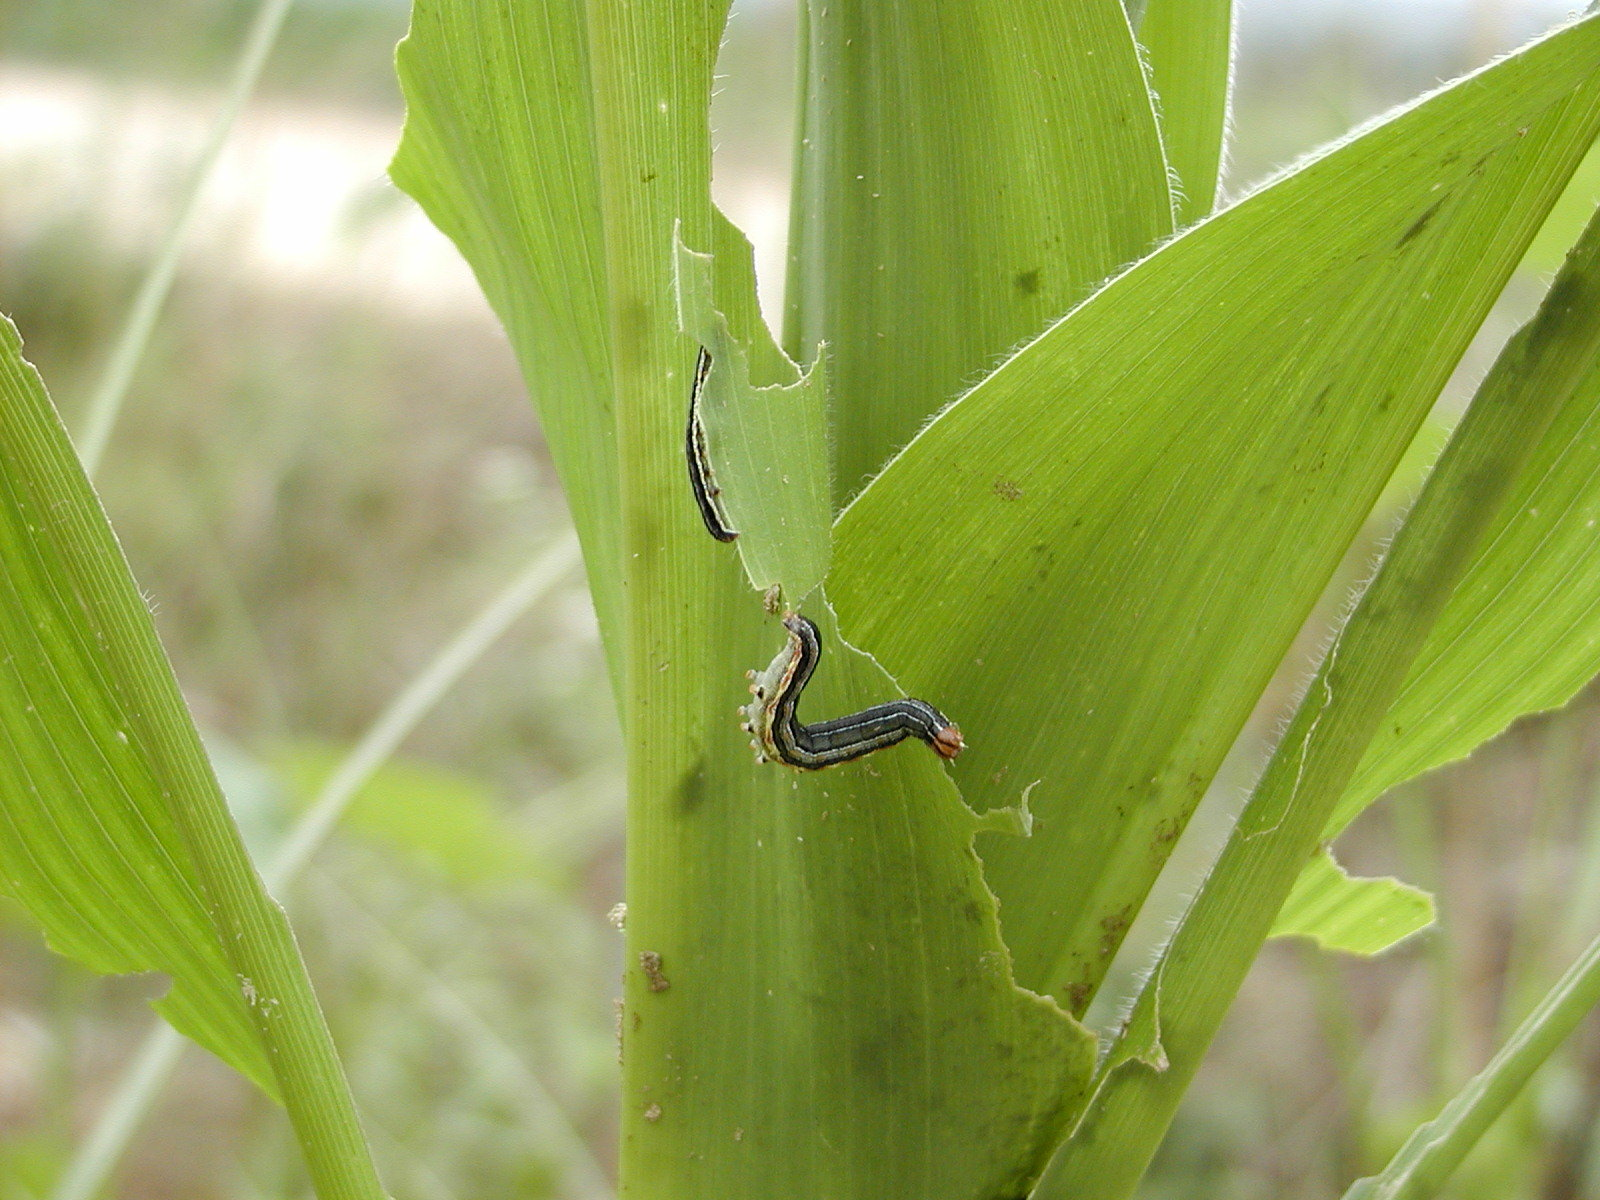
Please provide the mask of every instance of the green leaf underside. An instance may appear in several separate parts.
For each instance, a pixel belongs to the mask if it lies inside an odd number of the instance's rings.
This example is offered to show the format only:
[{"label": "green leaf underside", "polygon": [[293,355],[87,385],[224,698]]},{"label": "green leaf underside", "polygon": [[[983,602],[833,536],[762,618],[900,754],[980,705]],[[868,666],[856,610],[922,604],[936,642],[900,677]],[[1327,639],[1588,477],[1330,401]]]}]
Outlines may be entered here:
[{"label": "green leaf underside", "polygon": [[[962,724],[970,745],[954,773],[975,808],[1005,803],[1034,779],[1035,836],[1023,843],[979,839],[1022,985],[1052,992],[1081,1012],[1178,833],[1412,435],[1594,129],[1564,126],[1556,107],[1592,78],[1600,28],[1592,19],[1453,85],[1185,233],[1097,294],[934,421],[838,519],[829,591],[846,630],[915,694],[927,696]],[[938,513],[937,537],[907,538],[905,529],[922,514]]]},{"label": "green leaf underside", "polygon": [[[621,675],[617,646],[622,620],[621,532],[612,371],[609,357],[606,276],[583,6],[570,0],[489,6],[421,0],[413,5],[411,32],[397,50],[396,67],[408,105],[404,133],[389,173],[462,252],[512,341],[581,538],[592,596],[616,685]],[[534,72],[521,81],[507,74],[513,63]],[[683,375],[686,397],[692,350]]]},{"label": "green leaf underside", "polygon": [[[816,588],[826,573],[831,542],[832,515],[828,471],[825,361],[819,359],[803,376],[785,359],[767,372],[782,379],[762,387],[752,384],[750,344],[760,344],[754,354],[779,354],[758,314],[744,303],[755,294],[750,245],[726,222],[728,250],[714,257],[676,245],[679,327],[712,353],[712,368],[700,392],[699,413],[719,501],[730,527],[738,532],[737,546],[752,588],[762,591],[777,583],[794,603]],[[743,327],[736,333],[719,308],[719,297]]]},{"label": "green leaf underside", "polygon": [[1232,0],[1148,0],[1137,26],[1138,41],[1144,50],[1167,157],[1177,181],[1176,203],[1180,224],[1188,224],[1210,214],[1216,197],[1223,149],[1231,74]]},{"label": "green leaf underside", "polygon": [[1317,854],[1297,880],[1272,929],[1272,937],[1308,937],[1324,949],[1369,956],[1378,954],[1431,925],[1435,918],[1434,902],[1428,893],[1391,878],[1361,878],[1349,876],[1327,851]]},{"label": "green leaf underside", "polygon": [[[1600,670],[1600,572],[1594,569],[1600,547],[1600,300],[1575,306],[1573,319],[1560,333],[1570,344],[1562,357],[1589,361],[1575,392],[1539,444],[1512,497],[1443,614],[1326,829],[1332,838],[1387,788],[1464,755],[1523,715],[1564,705]],[[1567,277],[1573,295],[1600,296],[1600,274],[1590,263]],[[1539,367],[1549,371],[1552,356],[1546,355]]]},{"label": "green leaf underside", "polygon": [[[1142,255],[1172,228],[1171,203],[1159,136],[1128,22],[1117,0],[1048,4],[1003,0],[981,5],[810,3],[784,343],[796,360],[824,342],[830,359],[835,499],[842,504],[935,412],[1008,352],[1078,302],[1109,273]],[[917,539],[938,535],[932,518],[916,525]]]},{"label": "green leaf underside", "polygon": [[[1583,253],[1559,276],[1535,319],[1516,334],[1497,359],[1383,559],[1380,569],[1335,638],[1221,851],[1174,929],[1155,977],[1164,996],[1144,985],[1134,1009],[1160,1007],[1169,1068],[1161,1074],[1121,1071],[1104,1079],[1082,1124],[1055,1160],[1039,1190],[1040,1199],[1077,1195],[1091,1179],[1107,1198],[1130,1195],[1272,923],[1319,844],[1324,827],[1437,623],[1555,420],[1577,395],[1577,384],[1592,362],[1592,328],[1600,318],[1600,296],[1593,290],[1600,240],[1600,222]],[[1551,115],[1578,136],[1561,164],[1570,171],[1600,119],[1600,80],[1594,79]],[[1555,36],[1560,39],[1593,33],[1592,21]]]},{"label": "green leaf underside", "polygon": [[154,1005],[169,1022],[275,1096],[276,1083],[211,920],[193,881],[193,870],[166,797],[202,785],[211,804],[224,805],[158,642],[147,610],[35,370],[21,357],[21,342],[10,322],[0,318],[0,603],[0,890],[20,901],[40,923],[54,950],[102,973],[163,972],[172,977],[171,991]]}]

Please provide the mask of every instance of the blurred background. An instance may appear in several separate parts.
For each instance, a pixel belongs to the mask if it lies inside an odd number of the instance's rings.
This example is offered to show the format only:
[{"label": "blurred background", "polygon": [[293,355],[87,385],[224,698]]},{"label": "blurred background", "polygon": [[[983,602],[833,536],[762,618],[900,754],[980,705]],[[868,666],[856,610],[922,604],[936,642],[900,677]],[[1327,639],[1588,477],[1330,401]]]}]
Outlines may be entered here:
[{"label": "blurred background", "polygon": [[[454,250],[384,178],[403,114],[390,63],[408,16],[401,0],[301,0],[222,157],[96,480],[244,826],[260,852],[274,844],[390,701],[493,595],[568,527],[563,499],[505,339]],[[570,573],[446,696],[366,788],[303,882],[285,894],[391,1189],[408,1197],[597,1199],[610,1193],[616,1083],[612,1009],[622,956],[605,914],[620,897],[622,785],[618,733],[586,591]],[[1378,1164],[1469,1075],[1600,925],[1600,705],[1589,695],[1560,713],[1527,721],[1468,761],[1417,782],[1370,812],[1341,844],[1347,865],[1437,889],[1442,925],[1372,963],[1274,943],[1260,961],[1147,1184],[1148,1197],[1325,1197]],[[180,201],[254,10],[231,0],[0,0],[0,309],[14,318],[69,427],[78,431],[136,290]],[[1240,0],[1238,85],[1228,189],[1232,194],[1356,123],[1518,44],[1568,14],[1571,4],[1546,0]],[[0,900],[0,1200],[50,1197],[148,1029],[159,979],[101,979],[47,953],[21,911]],[[133,1200],[309,1195],[282,1115],[204,1053],[190,1050],[105,1193]],[[756,242],[769,312],[781,296],[794,28],[792,0],[740,0],[729,29],[715,111],[718,199]],[[1473,1158],[1450,1195],[1556,1199],[1600,1194],[1590,1146],[1600,1103],[1600,1036],[1586,1028]],[[1600,166],[1593,156],[1462,368],[1371,534],[1374,547],[1500,342],[1524,316],[1600,192]],[[1351,577],[1367,568],[1371,545],[1351,556]]]}]

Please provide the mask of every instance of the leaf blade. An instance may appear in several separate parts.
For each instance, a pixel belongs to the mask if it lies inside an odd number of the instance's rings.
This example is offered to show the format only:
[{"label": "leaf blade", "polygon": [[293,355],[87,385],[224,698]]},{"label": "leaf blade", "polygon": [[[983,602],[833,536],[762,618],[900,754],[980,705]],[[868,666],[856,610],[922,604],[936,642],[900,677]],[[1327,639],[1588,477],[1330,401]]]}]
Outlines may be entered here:
[{"label": "leaf blade", "polygon": [[1419,1200],[1436,1194],[1465,1156],[1555,1050],[1600,1001],[1600,940],[1591,943],[1481,1071],[1454,1095],[1437,1117],[1419,1126],[1378,1175],[1358,1179],[1344,1194],[1344,1200]]},{"label": "leaf blade", "polygon": [[1174,191],[1180,226],[1209,215],[1216,201],[1226,133],[1232,77],[1232,0],[1147,0],[1137,28],[1157,106],[1167,158],[1179,184]]},{"label": "leaf blade", "polygon": [[223,799],[137,588],[84,473],[10,322],[0,318],[0,589],[0,733],[8,752],[0,761],[0,884],[43,924],[54,946],[99,971],[164,971],[173,977],[172,991],[157,1007],[171,1022],[285,1104],[319,1194],[346,1200],[380,1200],[383,1194],[337,1057],[284,914],[262,887]]},{"label": "leaf blade", "polygon": [[[1444,380],[1594,130],[1561,116],[1575,86],[1587,97],[1600,27],[1588,20],[1441,91],[1181,235],[1095,295],[931,423],[839,518],[829,590],[849,637],[869,647],[905,686],[943,706],[968,730],[972,748],[954,768],[969,802],[989,808],[1034,779],[1039,828],[1024,846],[979,840],[1023,985],[1050,991],[1081,1012],[1170,846]],[[938,538],[905,539],[907,513],[940,513]]]},{"label": "leaf blade", "polygon": [[[121,974],[164,969],[174,976],[173,990],[156,1007],[180,1030],[274,1095],[276,1086],[196,886],[174,821],[158,799],[163,783],[147,746],[135,743],[117,694],[138,684],[120,678],[93,651],[95,608],[109,608],[115,623],[136,627],[149,619],[129,603],[102,565],[114,546],[81,523],[65,530],[51,515],[56,496],[71,495],[81,503],[87,486],[74,487],[67,461],[51,454],[49,442],[63,443],[37,376],[25,362],[13,325],[0,321],[0,397],[5,425],[0,471],[0,556],[7,566],[0,581],[0,637],[7,649],[0,678],[0,731],[7,743],[0,761],[0,810],[7,832],[0,840],[0,885],[38,918],[53,948],[100,972]],[[95,796],[116,798],[87,820],[65,797],[93,805]],[[60,559],[75,558],[90,566],[91,578],[69,575]]]},{"label": "leaf blade", "polygon": [[[1571,388],[1576,392],[1545,434],[1497,522],[1440,619],[1324,832],[1331,839],[1388,788],[1464,755],[1524,715],[1565,705],[1600,669],[1600,580],[1581,566],[1592,558],[1600,523],[1600,322],[1586,322],[1574,311],[1568,321],[1541,325],[1542,347],[1509,348],[1527,355],[1553,388]],[[1559,278],[1579,304],[1595,289],[1594,266],[1575,256]]]},{"label": "leaf blade", "polygon": [[[1585,251],[1563,274],[1582,294],[1575,304],[1568,284],[1558,283],[1536,317],[1515,336],[1494,366],[1393,541],[1378,573],[1335,638],[1224,846],[1177,924],[1156,971],[1134,999],[1135,1009],[1159,1006],[1170,1069],[1161,1074],[1120,1071],[1105,1076],[1084,1122],[1052,1165],[1041,1197],[1069,1195],[1086,1180],[1111,1181],[1108,1195],[1131,1193],[1281,906],[1320,840],[1322,830],[1427,638],[1546,431],[1578,392],[1581,356],[1565,356],[1564,328],[1600,321],[1600,225],[1598,221]],[[1600,78],[1559,106],[1554,115],[1578,130],[1591,128],[1600,115]],[[1555,360],[1548,374],[1536,368],[1549,357]]]},{"label": "leaf blade", "polygon": [[1039,5],[1017,0],[978,5],[895,6],[852,1],[809,6],[787,304],[785,347],[798,362],[818,344],[828,345],[833,382],[834,490],[836,506],[853,494],[921,424],[1008,350],[1082,299],[1095,284],[1172,232],[1171,201],[1156,122],[1128,23],[1118,0]]},{"label": "leaf blade", "polygon": [[1432,925],[1436,916],[1432,895],[1392,878],[1364,878],[1350,876],[1327,851],[1321,851],[1302,870],[1272,927],[1269,937],[1303,937],[1316,943],[1320,948],[1369,957],[1379,954]]},{"label": "leaf blade", "polygon": [[[621,523],[606,273],[586,25],[580,0],[502,7],[417,0],[407,35],[396,51],[396,70],[408,105],[402,139],[390,166],[390,176],[460,248],[512,342],[580,533],[585,564],[615,687],[621,678],[622,576]],[[508,87],[502,73],[483,67],[510,62],[526,66],[527,74]]]}]

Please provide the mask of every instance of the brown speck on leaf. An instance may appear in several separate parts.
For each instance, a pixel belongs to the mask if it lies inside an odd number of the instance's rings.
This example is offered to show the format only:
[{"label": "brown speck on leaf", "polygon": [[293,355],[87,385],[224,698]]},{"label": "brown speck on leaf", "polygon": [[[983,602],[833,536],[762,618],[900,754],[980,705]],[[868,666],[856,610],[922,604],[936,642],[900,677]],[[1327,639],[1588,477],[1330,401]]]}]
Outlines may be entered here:
[{"label": "brown speck on leaf", "polygon": [[1016,501],[1022,497],[1023,491],[1014,481],[1000,477],[993,484],[993,493],[1005,501]]},{"label": "brown speck on leaf", "polygon": [[642,951],[639,956],[640,965],[647,979],[649,988],[653,992],[661,992],[667,990],[670,986],[670,982],[662,972],[662,956],[654,951]]}]

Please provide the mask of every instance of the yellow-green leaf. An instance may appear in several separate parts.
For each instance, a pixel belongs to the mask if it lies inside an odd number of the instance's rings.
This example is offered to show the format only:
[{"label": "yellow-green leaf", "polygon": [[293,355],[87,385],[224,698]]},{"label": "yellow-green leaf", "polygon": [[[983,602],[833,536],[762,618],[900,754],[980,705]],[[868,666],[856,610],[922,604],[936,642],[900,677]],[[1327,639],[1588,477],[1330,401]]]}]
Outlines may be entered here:
[{"label": "yellow-green leaf", "polygon": [[1366,956],[1375,955],[1433,924],[1435,917],[1434,902],[1428,893],[1392,878],[1362,878],[1349,876],[1326,850],[1315,856],[1297,880],[1272,929],[1272,937],[1307,937],[1325,949]]}]

